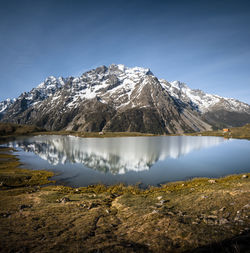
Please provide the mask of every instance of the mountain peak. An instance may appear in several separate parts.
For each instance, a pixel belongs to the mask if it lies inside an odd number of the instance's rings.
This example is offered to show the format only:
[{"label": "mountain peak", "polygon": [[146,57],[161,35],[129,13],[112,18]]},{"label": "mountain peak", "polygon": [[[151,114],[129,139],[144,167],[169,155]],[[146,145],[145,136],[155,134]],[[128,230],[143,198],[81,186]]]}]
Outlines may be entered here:
[{"label": "mountain peak", "polygon": [[188,88],[188,86],[184,83],[177,80],[174,81],[170,83],[172,84],[172,85],[177,88],[180,89]]},{"label": "mountain peak", "polygon": [[134,67],[126,67],[125,65],[121,64],[111,64],[108,69],[113,72],[120,72],[128,74],[138,74],[153,75],[153,74],[149,68],[137,67],[138,66]]}]

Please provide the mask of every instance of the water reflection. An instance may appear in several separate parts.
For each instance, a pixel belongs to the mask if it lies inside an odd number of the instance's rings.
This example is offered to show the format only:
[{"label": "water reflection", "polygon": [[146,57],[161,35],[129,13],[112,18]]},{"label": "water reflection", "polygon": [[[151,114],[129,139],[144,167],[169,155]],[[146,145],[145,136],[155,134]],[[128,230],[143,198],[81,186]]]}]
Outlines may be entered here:
[{"label": "water reflection", "polygon": [[81,138],[70,136],[39,136],[17,140],[9,145],[22,148],[23,150],[33,152],[38,155],[43,159],[54,165],[70,163],[75,163],[82,164],[86,167],[106,173],[108,172],[115,175],[120,174],[124,174],[130,171],[137,171],[135,172],[149,170],[151,166],[158,161],[162,161],[171,158],[175,159],[187,154],[192,151],[217,145],[225,141],[223,138],[213,137],[196,137],[186,136],[164,137],[137,137],[115,138]]}]

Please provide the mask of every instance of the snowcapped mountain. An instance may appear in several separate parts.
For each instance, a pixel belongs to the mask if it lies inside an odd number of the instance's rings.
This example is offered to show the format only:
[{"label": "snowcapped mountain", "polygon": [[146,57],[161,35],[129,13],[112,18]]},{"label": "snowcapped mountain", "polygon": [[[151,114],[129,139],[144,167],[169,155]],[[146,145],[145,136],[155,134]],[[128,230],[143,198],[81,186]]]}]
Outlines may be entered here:
[{"label": "snowcapped mountain", "polygon": [[51,76],[29,92],[23,93],[15,100],[7,100],[0,103],[0,117],[2,121],[23,124],[34,124],[52,130],[58,130],[99,131],[103,130],[110,131],[133,131],[157,133],[178,133],[208,130],[212,127],[237,126],[250,122],[250,106],[239,101],[205,93],[199,90],[192,90],[185,84],[178,81],[168,82],[162,79],[158,80],[149,69],[137,67],[129,68],[122,65],[113,64],[108,67],[102,66],[84,73],[80,77],[56,78]]}]

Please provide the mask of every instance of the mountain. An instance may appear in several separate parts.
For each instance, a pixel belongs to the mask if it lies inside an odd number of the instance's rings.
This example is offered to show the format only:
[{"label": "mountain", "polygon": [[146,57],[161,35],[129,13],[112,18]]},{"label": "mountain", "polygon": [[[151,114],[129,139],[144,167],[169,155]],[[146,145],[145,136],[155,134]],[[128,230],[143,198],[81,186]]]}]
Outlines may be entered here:
[{"label": "mountain", "polygon": [[149,69],[137,67],[129,68],[122,65],[113,64],[108,67],[102,66],[84,73],[80,77],[56,78],[51,76],[29,92],[22,93],[17,99],[0,102],[0,115],[1,121],[22,124],[33,124],[51,130],[103,131],[130,131],[156,133],[179,133],[209,130],[213,127],[224,127],[239,126],[250,122],[250,106],[239,101],[205,93],[199,90],[192,90],[185,84],[178,81],[170,82],[161,79],[157,79]]}]

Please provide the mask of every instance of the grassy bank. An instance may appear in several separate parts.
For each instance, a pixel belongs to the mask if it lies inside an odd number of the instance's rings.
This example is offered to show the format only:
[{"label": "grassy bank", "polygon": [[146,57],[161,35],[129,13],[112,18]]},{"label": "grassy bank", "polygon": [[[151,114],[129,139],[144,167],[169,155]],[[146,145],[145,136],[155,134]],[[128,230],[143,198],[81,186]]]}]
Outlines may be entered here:
[{"label": "grassy bank", "polygon": [[[67,131],[47,131],[44,129],[35,126],[29,125],[19,125],[8,123],[0,123],[0,143],[6,142],[6,140],[17,137],[23,135],[71,135],[79,137],[87,138],[91,138],[120,137],[143,136],[158,136],[155,134],[146,133],[132,132],[89,132]],[[200,132],[192,133],[187,133],[184,135],[199,136],[215,136],[229,138],[250,139],[250,124],[240,127],[230,128],[228,132],[223,132],[223,130],[209,131]],[[178,134],[169,134],[172,136],[178,136]]]},{"label": "grassy bank", "polygon": [[248,124],[242,127],[238,127],[230,128],[228,132],[223,132],[223,130],[210,131],[206,131],[202,132],[189,134],[189,135],[198,136],[196,135],[205,136],[216,136],[228,138],[246,139],[250,139],[250,124]]},{"label": "grassy bank", "polygon": [[44,132],[36,132],[35,135],[69,135],[86,138],[96,138],[115,137],[128,137],[145,136],[155,136],[157,135],[147,133],[131,132],[105,132],[101,133],[97,132],[85,132],[67,131],[48,131]]},{"label": "grassy bank", "polygon": [[250,209],[250,174],[229,176],[221,179],[213,179],[201,178],[183,182],[170,183],[159,188],[154,187],[144,190],[134,186],[127,187],[120,185],[107,187],[102,185],[83,187],[75,189],[69,187],[48,185],[44,187],[40,186],[48,183],[52,173],[43,171],[32,171],[19,168],[20,164],[18,158],[12,154],[12,149],[6,148],[0,148],[0,252],[182,252],[186,251],[205,252],[243,252],[247,249],[249,241]]}]

